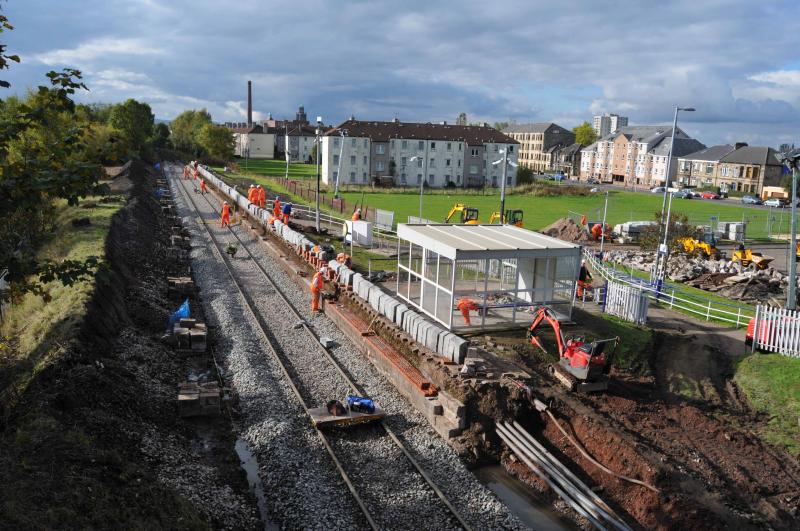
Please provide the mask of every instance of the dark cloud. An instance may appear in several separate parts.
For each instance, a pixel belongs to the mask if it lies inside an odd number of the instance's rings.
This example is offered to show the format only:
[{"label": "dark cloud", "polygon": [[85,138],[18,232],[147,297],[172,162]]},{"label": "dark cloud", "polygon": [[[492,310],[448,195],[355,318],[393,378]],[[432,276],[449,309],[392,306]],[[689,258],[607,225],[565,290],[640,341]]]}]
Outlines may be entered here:
[{"label": "dark cloud", "polygon": [[241,120],[246,79],[253,79],[256,107],[262,114],[291,115],[298,104],[334,123],[353,114],[360,118],[452,121],[462,110],[476,121],[557,119],[569,127],[602,110],[627,114],[634,123],[669,123],[674,105],[695,106],[698,112],[681,118],[707,144],[728,141],[730,133],[771,145],[797,134],[800,104],[796,51],[800,40],[783,20],[796,20],[800,7],[796,1],[679,0],[671,1],[512,1],[503,3],[406,1],[223,2],[206,0],[110,0],[105,2],[28,0],[3,6],[17,28],[6,40],[26,61],[7,76],[18,90],[41,81],[43,70],[69,64],[85,70],[92,92],[87,99],[110,102],[133,96],[150,102],[159,117],[169,118],[188,107],[207,106],[217,120]]}]

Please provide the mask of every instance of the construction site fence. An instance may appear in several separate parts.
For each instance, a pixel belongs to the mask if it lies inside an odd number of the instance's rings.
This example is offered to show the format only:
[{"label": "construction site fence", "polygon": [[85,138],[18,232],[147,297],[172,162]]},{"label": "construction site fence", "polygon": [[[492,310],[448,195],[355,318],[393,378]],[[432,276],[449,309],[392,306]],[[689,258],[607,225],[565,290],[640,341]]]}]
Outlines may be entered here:
[{"label": "construction site fence", "polygon": [[641,286],[637,287],[627,285],[617,281],[609,280],[606,284],[603,291],[603,308],[606,313],[636,324],[641,325],[646,323],[649,305],[649,299],[646,293],[642,290]]},{"label": "construction site fence", "polygon": [[781,354],[792,357],[800,357],[800,312],[783,308],[770,307],[758,305],[754,319],[752,349]]},{"label": "construction site fence", "polygon": [[665,282],[660,285],[638,277],[627,271],[617,269],[616,266],[602,261],[590,250],[584,249],[584,258],[593,270],[608,282],[612,281],[638,289],[652,301],[657,303],[666,308],[686,312],[695,317],[707,321],[714,321],[726,323],[738,327],[745,325],[754,317],[756,312],[756,308],[728,303],[682,291],[675,285]]}]

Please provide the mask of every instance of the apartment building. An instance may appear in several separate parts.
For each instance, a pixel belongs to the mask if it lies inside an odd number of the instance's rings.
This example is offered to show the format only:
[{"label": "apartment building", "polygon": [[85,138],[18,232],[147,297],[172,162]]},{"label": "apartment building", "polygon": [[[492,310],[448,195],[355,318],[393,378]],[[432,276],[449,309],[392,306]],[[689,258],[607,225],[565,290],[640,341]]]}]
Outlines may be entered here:
[{"label": "apartment building", "polygon": [[634,187],[639,186],[649,187],[662,185],[666,182],[672,183],[677,176],[677,158],[706,148],[703,144],[691,138],[679,128],[676,131],[672,152],[672,163],[670,167],[670,175],[666,176],[672,132],[672,126],[628,126],[599,140],[581,151],[580,170],[580,180],[594,178],[604,183],[611,183]]},{"label": "apartment building", "polygon": [[593,116],[593,127],[599,139],[602,138],[618,131],[622,127],[628,126],[628,117],[620,116],[616,114],[603,113],[605,114]]},{"label": "apartment building", "polygon": [[555,161],[554,156],[555,148],[562,148],[575,144],[575,133],[551,122],[544,123],[514,124],[504,129],[503,133],[520,143],[519,164],[541,173],[553,170]]},{"label": "apartment building", "polygon": [[275,150],[275,134],[265,132],[261,125],[254,125],[248,126],[244,123],[238,124],[226,124],[232,132],[235,144],[234,149],[236,157],[246,157],[256,159],[270,159],[274,158]]},{"label": "apartment building", "polygon": [[[508,151],[508,160],[517,163],[519,142],[488,126],[471,126],[393,121],[360,121],[353,118],[328,131],[322,138],[322,180],[327,184],[339,180],[340,184],[365,184],[390,181],[396,186],[419,186],[424,179],[427,185],[433,187],[455,186],[468,187],[500,186],[502,177],[502,164],[492,164],[502,158],[504,149]],[[516,170],[510,165],[507,170],[507,187],[516,185]]]},{"label": "apartment building", "polygon": [[301,125],[303,124],[290,127],[285,126],[284,131],[282,150],[284,154],[288,153],[291,161],[302,162],[313,162],[312,153],[316,138],[316,128],[310,125]]},{"label": "apartment building", "polygon": [[678,180],[688,186],[707,187],[716,187],[723,191],[737,191],[762,196],[772,195],[773,191],[767,193],[767,189],[779,187],[781,182],[783,167],[776,157],[777,151],[768,147],[749,146],[745,143],[738,143],[733,146],[729,145],[718,145],[678,158]]}]

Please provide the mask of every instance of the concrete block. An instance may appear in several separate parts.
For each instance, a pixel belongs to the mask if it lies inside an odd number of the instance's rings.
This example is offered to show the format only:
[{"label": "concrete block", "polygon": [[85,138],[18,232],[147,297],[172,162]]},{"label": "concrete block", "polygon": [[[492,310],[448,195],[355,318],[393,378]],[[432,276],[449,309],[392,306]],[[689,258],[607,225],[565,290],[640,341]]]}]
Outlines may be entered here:
[{"label": "concrete block", "polygon": [[445,333],[443,329],[437,325],[434,324],[428,329],[424,344],[429,349],[433,351],[438,353],[437,349],[439,336]]},{"label": "concrete block", "polygon": [[397,300],[392,297],[388,296],[384,298],[382,310],[381,308],[381,313],[389,319],[394,322],[396,309],[401,304]]},{"label": "concrete block", "polygon": [[449,349],[450,343],[455,335],[450,332],[445,331],[439,335],[437,343],[436,351],[439,355],[448,359],[452,359],[451,358]]},{"label": "concrete block", "polygon": [[405,314],[411,311],[405,304],[399,303],[395,311],[395,316],[394,321],[398,326],[402,327],[403,320],[405,316]]},{"label": "concrete block", "polygon": [[461,364],[466,357],[469,344],[466,340],[454,334],[453,337],[449,341],[448,349],[445,357],[456,363]]},{"label": "concrete block", "polygon": [[369,301],[369,293],[371,289],[375,286],[370,282],[366,280],[362,279],[359,285],[359,290],[357,293],[357,295],[366,301]]},{"label": "concrete block", "polygon": [[375,311],[380,311],[381,304],[382,300],[387,295],[377,286],[373,285],[370,289],[368,296],[368,300],[370,304]]},{"label": "concrete block", "polygon": [[358,294],[358,290],[361,282],[363,281],[363,276],[359,273],[354,273],[352,276],[352,280],[353,292],[357,294]]}]

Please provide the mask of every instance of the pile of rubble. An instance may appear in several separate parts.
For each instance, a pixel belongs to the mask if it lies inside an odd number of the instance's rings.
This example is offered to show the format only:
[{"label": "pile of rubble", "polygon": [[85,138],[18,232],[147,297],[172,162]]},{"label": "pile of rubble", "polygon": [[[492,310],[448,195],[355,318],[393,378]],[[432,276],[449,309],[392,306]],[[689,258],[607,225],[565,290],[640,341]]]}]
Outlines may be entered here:
[{"label": "pile of rubble", "polygon": [[[785,294],[788,283],[787,276],[772,268],[758,270],[752,267],[744,267],[740,263],[725,259],[707,259],[679,254],[670,255],[667,271],[667,278],[673,281],[677,281],[712,292],[731,299],[746,302],[770,301],[775,302],[785,298]],[[604,253],[604,260],[620,264],[635,269],[649,272],[654,268],[655,253],[644,251],[621,251],[615,250]]]},{"label": "pile of rubble", "polygon": [[552,237],[571,242],[577,242],[588,241],[591,239],[589,234],[586,229],[569,218],[561,218],[552,224],[544,228],[541,232]]}]

